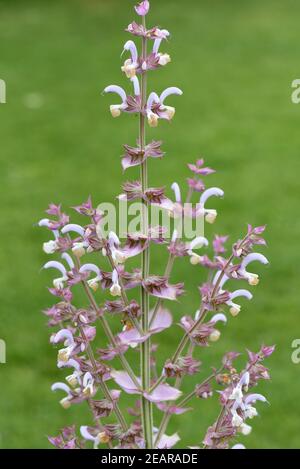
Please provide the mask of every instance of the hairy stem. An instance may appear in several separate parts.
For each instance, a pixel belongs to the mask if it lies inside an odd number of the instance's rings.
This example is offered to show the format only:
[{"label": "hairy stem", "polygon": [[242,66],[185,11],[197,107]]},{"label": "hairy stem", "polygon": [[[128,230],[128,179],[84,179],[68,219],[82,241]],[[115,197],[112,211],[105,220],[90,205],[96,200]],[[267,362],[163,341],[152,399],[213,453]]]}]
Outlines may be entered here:
[{"label": "hairy stem", "polygon": [[[175,255],[170,253],[168,259],[164,274],[164,277],[169,278],[171,274],[176,256]],[[152,325],[159,311],[163,304],[163,299],[159,298],[156,303],[151,319],[150,323],[150,327]],[[193,190],[194,189],[190,188],[189,189],[186,200],[186,204],[190,202],[193,194]],[[176,239],[175,243],[178,241]]]},{"label": "hairy stem", "polygon": [[125,432],[128,428],[127,424],[119,407],[117,402],[114,401],[106,384],[102,379],[102,378],[98,376],[97,369],[97,364],[91,347],[85,335],[83,327],[79,326],[80,333],[82,337],[86,344],[86,350],[92,366],[94,374],[101,389],[104,395],[113,405],[114,410],[119,423]]},{"label": "hairy stem", "polygon": [[[152,449],[152,435],[153,427],[152,406],[151,402],[141,396],[142,423],[146,449]],[[141,344],[141,370],[142,388],[148,390],[151,382],[151,370],[150,355],[151,343],[150,338]],[[147,97],[147,75],[145,71],[141,74],[141,109],[139,125],[139,141],[141,152],[145,151],[145,115],[144,111]],[[149,327],[149,295],[142,285],[141,290],[142,330],[147,334]],[[142,253],[141,267],[143,280],[147,278],[149,274],[150,251],[148,246]],[[148,207],[146,202],[142,199],[142,232],[148,237]],[[147,176],[147,159],[141,164],[141,179],[142,193],[146,190],[148,185]],[[144,36],[142,39],[142,60],[145,60],[147,56],[147,40]],[[145,17],[143,17],[143,25],[146,29],[145,21]]]},{"label": "hairy stem", "polygon": [[[110,341],[114,348],[118,350],[118,345],[107,321],[104,316],[100,316],[99,319],[105,333],[107,337]],[[140,386],[132,369],[130,365],[127,360],[122,353],[118,353],[118,357],[122,365],[129,375],[136,386],[140,389]],[[97,313],[98,307],[93,295],[90,291],[88,286],[87,286],[86,282],[82,282],[84,289],[92,307]]]}]

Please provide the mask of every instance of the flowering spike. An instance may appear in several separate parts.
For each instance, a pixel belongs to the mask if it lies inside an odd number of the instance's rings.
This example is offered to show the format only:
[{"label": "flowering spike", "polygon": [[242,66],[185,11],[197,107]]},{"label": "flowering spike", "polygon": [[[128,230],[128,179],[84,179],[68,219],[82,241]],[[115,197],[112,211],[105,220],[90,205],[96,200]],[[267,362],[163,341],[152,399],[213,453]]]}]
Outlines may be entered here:
[{"label": "flowering spike", "polygon": [[[60,274],[49,290],[57,302],[45,311],[49,326],[60,329],[49,337],[52,345],[63,344],[58,350],[57,367],[62,371],[71,370],[64,382],[53,383],[51,389],[65,392],[60,402],[63,408],[84,402],[90,407],[93,426],[84,425],[80,427],[81,438],[77,436],[75,426],[65,427],[57,437],[49,437],[49,441],[57,448],[76,449],[92,443],[96,450],[101,443],[112,449],[170,449],[181,440],[177,432],[169,436],[167,428],[171,417],[183,414],[191,408],[185,404],[193,397],[205,400],[218,393],[221,408],[216,421],[208,428],[203,443],[207,449],[241,449],[243,445],[233,443],[239,434],[248,435],[253,428],[247,422],[258,415],[255,405],[256,401],[267,402],[263,395],[251,392],[260,379],[270,379],[270,373],[262,362],[273,353],[275,347],[262,345],[257,353],[247,350],[247,362],[240,372],[234,360],[241,354],[234,351],[224,353],[219,371],[213,363],[211,374],[182,396],[181,382],[192,375],[198,375],[201,363],[197,360],[195,348],[213,346],[222,336],[217,323],[227,324],[226,311],[236,317],[242,308],[234,302],[236,298],[252,299],[252,294],[244,289],[225,290],[225,282],[245,279],[252,285],[258,284],[258,276],[247,271],[247,265],[256,260],[267,265],[267,260],[262,254],[253,252],[256,245],[264,246],[266,242],[262,236],[266,227],[248,225],[246,235],[234,243],[228,257],[225,244],[229,236],[213,235],[211,255],[196,250],[209,246],[209,241],[200,231],[198,222],[214,223],[218,211],[205,207],[210,197],[223,197],[224,191],[217,187],[207,188],[206,177],[216,171],[207,165],[202,157],[189,164],[188,193],[185,201],[179,184],[174,182],[171,187],[175,197],[168,198],[162,186],[152,187],[148,180],[148,159],[161,159],[165,154],[160,140],[147,142],[146,124],[156,128],[160,120],[172,121],[176,111],[166,100],[173,95],[182,96],[182,89],[168,86],[160,95],[148,88],[148,72],[157,70],[171,62],[170,55],[160,49],[163,41],[171,36],[167,29],[146,26],[146,18],[151,4],[147,0],[141,1],[134,8],[142,21],[130,23],[126,30],[137,39],[125,42],[122,54],[128,55],[121,69],[130,81],[130,92],[117,85],[106,86],[104,93],[117,93],[117,103],[109,106],[113,118],[122,114],[135,114],[138,119],[138,135],[133,145],[125,144],[121,162],[123,171],[139,165],[139,179],[123,183],[118,200],[127,202],[142,201],[138,231],[121,233],[111,231],[110,224],[111,218],[108,212],[108,236],[106,236],[106,214],[93,205],[91,197],[72,209],[89,220],[83,226],[70,222],[69,216],[62,211],[61,205],[51,203],[46,211],[48,218],[41,219],[38,224],[52,231],[51,239],[43,244],[43,250],[48,255],[58,253],[63,262],[51,261],[44,265],[44,269],[55,268]],[[169,359],[165,357],[161,371],[156,362],[158,344],[152,339],[173,326],[173,315],[165,306],[165,301],[176,301],[184,292],[184,283],[171,283],[175,261],[188,256],[190,264],[209,269],[207,281],[198,287],[201,301],[194,317],[182,313],[178,323],[183,333],[178,345]],[[168,260],[161,276],[151,272],[150,252],[156,245],[167,252]],[[170,240],[167,227],[153,224],[152,207],[162,209],[177,222]],[[128,409],[129,416],[134,416],[134,420],[124,414],[124,406],[119,404],[123,391],[138,402]],[[81,293],[74,295],[74,288],[82,289],[88,303],[83,306],[77,304]],[[134,369],[141,368],[141,377],[136,376],[131,363],[132,356],[126,352],[135,347]],[[95,348],[96,324],[101,328],[100,342],[105,348]],[[108,361],[120,361],[121,370],[114,370]],[[164,414],[157,427],[155,408]],[[82,263],[81,257],[91,255],[95,258]],[[191,235],[191,224],[188,219],[192,221],[197,231]],[[101,300],[94,294],[101,285]],[[115,390],[112,385],[112,379],[120,389]],[[170,386],[169,379],[175,379],[175,384]],[[192,203],[196,195],[199,204]],[[138,255],[140,261],[138,265],[134,261]],[[185,275],[188,283],[191,276]],[[116,226],[123,225],[114,220]]]}]

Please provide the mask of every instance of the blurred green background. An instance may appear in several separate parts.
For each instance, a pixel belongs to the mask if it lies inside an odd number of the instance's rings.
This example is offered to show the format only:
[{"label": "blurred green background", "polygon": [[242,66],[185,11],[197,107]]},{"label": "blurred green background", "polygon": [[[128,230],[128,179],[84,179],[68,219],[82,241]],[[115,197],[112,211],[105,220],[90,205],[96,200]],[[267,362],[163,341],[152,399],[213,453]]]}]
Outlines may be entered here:
[{"label": "blurred green background", "polygon": [[[256,268],[263,278],[255,290],[254,300],[246,305],[238,318],[229,320],[218,343],[210,348],[196,352],[204,363],[201,378],[211,365],[218,366],[222,352],[230,350],[258,350],[261,343],[276,344],[278,349],[268,363],[272,371],[272,381],[261,384],[259,392],[265,393],[271,406],[260,405],[260,417],[253,421],[253,433],[242,441],[250,448],[300,447],[299,366],[291,362],[291,341],[300,336],[299,309],[300,221],[297,217],[299,212],[299,188],[300,106],[291,103],[291,81],[300,76],[299,61],[299,29],[300,3],[296,0],[152,0],[152,11],[148,21],[170,29],[172,40],[164,48],[172,55],[172,63],[149,78],[150,88],[160,91],[169,86],[178,86],[184,90],[184,97],[176,99],[177,113],[172,124],[162,123],[158,129],[149,131],[148,138],[162,138],[167,154],[163,161],[150,161],[150,185],[170,185],[174,180],[183,183],[188,172],[185,164],[202,155],[217,172],[209,181],[224,188],[226,197],[214,204],[220,213],[216,223],[205,235],[230,233],[231,243],[245,232],[247,223],[268,225],[266,255],[271,260],[268,268]],[[49,344],[45,317],[39,312],[53,302],[45,287],[53,276],[38,271],[47,258],[40,245],[49,235],[34,225],[49,202],[62,202],[65,208],[83,201],[91,193],[95,202],[113,201],[123,178],[119,162],[123,143],[134,144],[137,133],[137,118],[124,116],[117,120],[111,119],[108,109],[111,99],[99,94],[106,85],[116,83],[126,86],[126,80],[120,73],[122,47],[128,36],[123,30],[134,17],[132,0],[7,0],[0,2],[0,77],[7,82],[7,105],[0,105],[1,181],[1,244],[0,263],[1,319],[0,336],[7,343],[7,364],[0,364],[0,448],[49,448],[46,435],[57,434],[59,428],[68,423],[89,424],[90,417],[85,406],[74,406],[66,412],[58,405],[59,395],[50,392],[50,385],[64,376],[56,368],[56,352]],[[179,447],[200,443],[208,425],[214,421],[218,412],[215,398],[208,402],[195,402],[195,411],[173,419],[169,433],[178,429],[182,439]],[[176,323],[182,314],[193,314],[198,304],[197,286],[204,278],[203,274],[185,259],[177,262],[173,281],[184,279],[188,293],[172,308]],[[181,333],[179,328],[165,334],[158,355],[161,364],[172,352]],[[153,252],[152,272],[163,273],[165,249],[157,246]],[[128,171],[124,178],[136,179],[138,172],[134,169]],[[99,330],[97,346],[105,346],[105,340]]]}]

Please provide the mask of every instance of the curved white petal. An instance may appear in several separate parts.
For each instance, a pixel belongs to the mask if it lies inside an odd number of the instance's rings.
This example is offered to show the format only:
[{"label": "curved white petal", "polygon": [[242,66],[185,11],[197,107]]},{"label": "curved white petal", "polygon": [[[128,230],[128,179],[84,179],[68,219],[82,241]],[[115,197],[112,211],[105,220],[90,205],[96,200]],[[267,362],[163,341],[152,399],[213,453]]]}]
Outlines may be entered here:
[{"label": "curved white petal", "polygon": [[251,300],[253,297],[252,293],[245,289],[240,289],[235,291],[231,293],[230,294],[230,299],[232,300],[238,297],[244,297],[248,299],[249,300]]},{"label": "curved white petal", "polygon": [[249,372],[246,371],[242,376],[239,382],[239,385],[242,386],[248,386],[250,379],[250,377]]},{"label": "curved white petal", "polygon": [[120,246],[120,241],[118,237],[115,232],[112,231],[110,232],[108,237],[110,246],[117,245],[115,246]]},{"label": "curved white petal", "polygon": [[139,80],[137,76],[135,76],[131,78],[131,82],[133,83],[134,88],[134,92],[135,96],[140,96],[141,92],[140,91],[140,85]]},{"label": "curved white petal", "polygon": [[168,88],[162,92],[159,99],[160,99],[161,104],[163,104],[165,99],[169,96],[172,95],[181,95],[184,93],[179,88],[175,87],[170,87]]},{"label": "curved white petal", "polygon": [[[222,270],[218,270],[215,275],[212,283],[214,284],[212,285],[216,285],[216,282],[217,284],[219,278],[223,271]],[[229,278],[226,274],[224,274],[220,282],[219,288],[222,289],[225,283]]]},{"label": "curved white petal", "polygon": [[66,362],[59,362],[58,367],[59,368],[71,367],[75,369],[76,371],[80,372],[80,363],[73,359],[70,359]]},{"label": "curved white petal", "polygon": [[116,269],[114,269],[112,273],[112,280],[113,284],[118,284],[118,273]]},{"label": "curved white petal", "polygon": [[212,187],[204,191],[201,196],[200,199],[199,203],[203,206],[204,206],[206,202],[209,198],[213,196],[222,197],[224,196],[224,191],[221,189],[216,187]]},{"label": "curved white petal", "polygon": [[181,203],[181,193],[178,183],[174,182],[171,186],[171,188],[174,192],[175,196],[175,199],[177,203]]},{"label": "curved white petal", "polygon": [[85,387],[92,383],[93,383],[94,380],[90,372],[89,372],[85,373],[85,374],[83,378],[83,386]]},{"label": "curved white petal", "polygon": [[252,254],[248,254],[243,260],[241,264],[241,270],[245,270],[245,269],[249,263],[256,261],[257,261],[263,264],[268,264],[269,262],[267,258],[263,255],[259,253],[250,253]]},{"label": "curved white petal", "polygon": [[247,405],[254,402],[258,401],[258,400],[262,402],[267,402],[267,400],[264,396],[260,394],[254,394],[256,393],[248,395],[245,399],[245,404]]},{"label": "curved white petal", "polygon": [[79,270],[80,273],[85,272],[92,272],[96,273],[97,276],[100,280],[102,277],[102,275],[100,270],[95,264],[89,263],[85,263],[87,264],[82,265]]},{"label": "curved white petal", "polygon": [[71,257],[68,253],[64,253],[61,255],[62,259],[63,259],[67,262],[71,270],[72,269],[75,267],[75,266],[73,261]]},{"label": "curved white petal", "polygon": [[50,221],[49,219],[45,218],[43,219],[42,219],[38,222],[38,226],[42,227],[44,226],[49,227]]},{"label": "curved white petal", "polygon": [[124,90],[124,89],[117,85],[111,85],[107,87],[104,90],[105,93],[114,93],[118,94],[121,98],[123,103],[126,102],[127,96],[125,91]]},{"label": "curved white petal", "polygon": [[80,428],[80,432],[82,436],[85,440],[87,440],[95,442],[96,438],[90,434],[88,430],[88,426],[81,426]]},{"label": "curved white petal", "polygon": [[135,44],[132,40],[130,40],[126,42],[124,46],[124,51],[130,51],[133,63],[136,63],[138,59],[138,53],[137,48]]},{"label": "curved white petal", "polygon": [[75,232],[79,234],[79,235],[83,237],[85,232],[84,228],[77,224],[67,224],[62,228],[61,232],[64,234],[71,232]]},{"label": "curved white petal", "polygon": [[221,321],[226,324],[227,320],[226,316],[222,313],[217,313],[219,314],[215,314],[211,319],[211,322],[215,323]]},{"label": "curved white petal", "polygon": [[157,55],[162,41],[162,38],[157,38],[154,42],[152,53],[156,55]]},{"label": "curved white petal", "polygon": [[60,382],[56,382],[58,383],[54,383],[51,387],[51,391],[62,390],[66,392],[69,396],[71,394],[71,390],[69,386],[64,383]]},{"label": "curved white petal", "polygon": [[173,243],[177,240],[178,236],[178,232],[175,228],[172,235],[172,239],[171,240]]},{"label": "curved white petal", "polygon": [[53,339],[53,343],[55,343],[55,344],[64,340],[67,340],[69,344],[69,345],[74,344],[74,339],[73,335],[71,331],[67,329],[61,329],[61,330],[57,332]]},{"label": "curved white petal", "polygon": [[67,273],[66,269],[63,264],[57,261],[49,261],[42,267],[45,269],[53,268],[61,272],[61,273],[64,277],[68,274]]},{"label": "curved white petal", "polygon": [[204,244],[204,246],[208,246],[209,244],[208,240],[204,237],[201,236],[197,237],[190,243],[190,249],[193,249],[197,247],[197,246],[202,247]]},{"label": "curved white petal", "polygon": [[160,103],[160,100],[158,96],[155,92],[151,92],[148,98],[147,103],[147,109],[150,110],[154,102],[155,103]]}]

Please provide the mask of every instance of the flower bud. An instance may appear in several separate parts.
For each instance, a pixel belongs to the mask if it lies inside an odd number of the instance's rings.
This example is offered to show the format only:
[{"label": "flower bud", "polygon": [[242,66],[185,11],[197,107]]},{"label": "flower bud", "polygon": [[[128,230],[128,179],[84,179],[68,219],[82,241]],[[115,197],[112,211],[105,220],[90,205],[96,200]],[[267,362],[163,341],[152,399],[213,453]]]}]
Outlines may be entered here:
[{"label": "flower bud", "polygon": [[250,434],[252,430],[252,427],[244,423],[241,423],[243,424],[239,427],[239,431],[244,435],[245,435],[245,436]]},{"label": "flower bud", "polygon": [[158,122],[159,116],[154,113],[150,111],[149,113],[148,111],[148,122],[151,128],[152,126],[153,128],[158,126]]},{"label": "flower bud", "polygon": [[91,397],[93,393],[93,388],[89,385],[85,387],[82,392],[84,396],[89,397]]},{"label": "flower bud", "polygon": [[232,419],[232,425],[235,427],[239,427],[243,424],[243,420],[242,417],[241,417],[236,413],[238,412],[234,412]]},{"label": "flower bud", "polygon": [[126,255],[117,250],[115,252],[115,260],[117,264],[123,264],[127,259]]},{"label": "flower bud", "polygon": [[174,116],[176,111],[174,107],[168,106],[164,106],[169,120],[172,120]]},{"label": "flower bud", "polygon": [[221,332],[219,330],[215,330],[210,334],[209,339],[211,342],[215,342],[218,341],[221,335]]},{"label": "flower bud", "polygon": [[223,373],[225,374],[218,374],[216,377],[216,382],[221,385],[229,385],[231,382],[231,376],[227,373]]},{"label": "flower bud", "polygon": [[69,360],[71,353],[71,349],[68,347],[61,349],[58,352],[58,361],[67,362]]},{"label": "flower bud", "polygon": [[171,59],[169,54],[165,53],[166,54],[159,54],[159,65],[164,66],[171,62]]},{"label": "flower bud", "polygon": [[213,224],[215,222],[217,215],[217,211],[215,210],[210,210],[205,216],[206,223],[207,222],[211,224]]},{"label": "flower bud", "polygon": [[59,403],[60,403],[60,404],[64,409],[68,409],[71,405],[71,401],[70,403],[69,397],[64,397],[66,398],[61,399]]},{"label": "flower bud", "polygon": [[231,395],[230,393],[229,399],[234,400],[241,400],[243,398],[243,394],[240,386],[238,385],[233,389]]},{"label": "flower bud", "polygon": [[200,263],[202,259],[202,257],[194,253],[190,256],[190,262],[192,265],[196,265]]},{"label": "flower bud", "polygon": [[93,278],[95,279],[91,279],[87,281],[87,283],[92,290],[96,292],[98,290],[99,286],[99,282],[97,278]]},{"label": "flower bud", "polygon": [[112,117],[114,117],[115,118],[120,116],[121,114],[121,106],[119,105],[112,105],[110,106],[110,110]]},{"label": "flower bud", "polygon": [[235,317],[240,313],[241,307],[242,306],[236,305],[234,306],[232,306],[229,311],[230,311],[230,314],[234,317]]},{"label": "flower bud", "polygon": [[74,388],[78,385],[78,379],[76,375],[77,374],[73,374],[71,375],[70,375],[65,378],[69,385]]},{"label": "flower bud", "polygon": [[101,432],[97,435],[97,439],[98,439],[100,443],[107,444],[110,440],[110,439],[109,435],[105,432]]},{"label": "flower bud", "polygon": [[110,292],[112,296],[121,296],[121,288],[119,284],[113,284],[111,288],[110,287]]},{"label": "flower bud", "polygon": [[251,273],[248,277],[248,281],[249,285],[256,286],[259,282],[259,276],[257,274]]},{"label": "flower bud", "polygon": [[62,277],[60,278],[54,279],[53,281],[53,285],[56,289],[61,290],[64,288],[64,283],[65,279]]},{"label": "flower bud", "polygon": [[85,251],[84,244],[81,242],[75,242],[73,245],[72,250],[73,254],[78,258],[82,257],[85,253]]},{"label": "flower bud", "polygon": [[257,416],[258,414],[258,413],[255,407],[252,406],[248,406],[245,411],[245,417],[248,418],[252,419],[253,418]]},{"label": "flower bud", "polygon": [[43,251],[47,254],[52,254],[56,251],[57,247],[57,242],[53,240],[50,240],[50,241],[43,243]]},{"label": "flower bud", "polygon": [[124,72],[127,78],[133,78],[136,74],[136,68],[134,64],[133,65],[131,59],[127,59],[124,64],[121,68],[122,72]]}]

